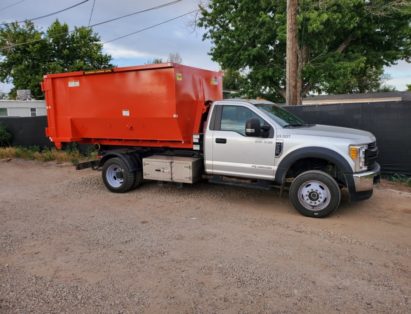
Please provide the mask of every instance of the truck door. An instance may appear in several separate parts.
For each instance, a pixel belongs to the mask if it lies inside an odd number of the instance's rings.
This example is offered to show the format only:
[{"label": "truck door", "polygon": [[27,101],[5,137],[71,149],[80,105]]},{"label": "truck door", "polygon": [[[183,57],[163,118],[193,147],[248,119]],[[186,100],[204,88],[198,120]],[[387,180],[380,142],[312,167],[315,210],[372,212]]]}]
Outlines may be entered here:
[{"label": "truck door", "polygon": [[[215,120],[212,129],[207,131],[212,133],[207,135],[208,141],[212,140],[211,149],[211,161],[206,159],[206,163],[211,167],[211,173],[215,174],[262,179],[274,179],[274,173],[275,148],[274,137],[274,129],[261,117],[257,113],[246,107],[241,105],[216,105],[216,112],[214,116]],[[267,134],[263,137],[246,136],[245,131],[246,121],[251,118],[256,118],[260,120],[260,124],[265,125]]]}]

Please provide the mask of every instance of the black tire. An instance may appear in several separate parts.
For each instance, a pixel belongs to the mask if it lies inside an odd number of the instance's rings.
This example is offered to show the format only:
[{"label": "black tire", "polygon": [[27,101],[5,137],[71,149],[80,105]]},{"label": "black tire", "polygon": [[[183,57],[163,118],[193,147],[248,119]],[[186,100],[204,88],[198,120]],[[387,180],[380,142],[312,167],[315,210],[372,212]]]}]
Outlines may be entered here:
[{"label": "black tire", "polygon": [[129,191],[133,186],[136,180],[136,176],[134,172],[131,172],[128,166],[122,159],[116,157],[108,160],[104,163],[102,170],[102,175],[103,181],[107,189],[112,192],[119,193],[124,193]]},{"label": "black tire", "polygon": [[142,169],[138,169],[135,174],[135,180],[133,184],[132,189],[135,189],[142,185],[143,181],[144,181],[143,177],[143,173]]},{"label": "black tire", "polygon": [[291,184],[289,192],[289,198],[294,207],[304,216],[319,218],[326,217],[339,207],[341,196],[341,191],[338,184],[335,179],[323,171],[311,170],[302,173],[295,178]]}]

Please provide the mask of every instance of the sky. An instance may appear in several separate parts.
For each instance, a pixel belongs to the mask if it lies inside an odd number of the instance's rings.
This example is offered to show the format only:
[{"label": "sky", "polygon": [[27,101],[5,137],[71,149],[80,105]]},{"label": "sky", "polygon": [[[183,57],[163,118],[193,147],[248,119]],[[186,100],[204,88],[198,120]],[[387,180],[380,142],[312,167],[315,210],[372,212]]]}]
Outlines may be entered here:
[{"label": "sky", "polygon": [[[195,12],[176,20],[122,39],[110,42],[104,44],[104,52],[109,53],[113,59],[112,63],[118,66],[124,66],[144,64],[155,58],[167,59],[168,54],[178,52],[182,58],[183,64],[213,70],[220,70],[219,65],[211,60],[209,53],[212,44],[207,40],[203,41],[203,29],[193,27]],[[200,0],[181,0],[175,4],[94,27],[94,31],[100,35],[102,43],[116,38],[181,15],[197,9]],[[35,18],[73,5],[83,0],[0,0],[0,22],[2,23]],[[136,11],[174,1],[172,0],[95,0],[94,10],[91,19],[91,24],[120,16]],[[76,26],[87,26],[89,21],[94,1],[90,0],[72,9],[34,22],[38,27],[44,30],[57,18],[62,22],[66,23],[72,28]],[[400,61],[398,64],[385,69],[385,73],[391,78],[385,83],[394,86],[399,90],[406,90],[406,84],[411,84],[411,64]],[[10,88],[9,84],[0,83],[0,91],[7,92]]]}]

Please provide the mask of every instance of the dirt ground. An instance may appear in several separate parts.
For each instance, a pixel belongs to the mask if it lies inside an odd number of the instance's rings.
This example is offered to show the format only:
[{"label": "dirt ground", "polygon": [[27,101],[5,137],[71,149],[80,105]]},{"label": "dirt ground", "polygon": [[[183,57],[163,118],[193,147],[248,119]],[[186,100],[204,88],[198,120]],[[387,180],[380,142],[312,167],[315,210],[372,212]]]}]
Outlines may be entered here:
[{"label": "dirt ground", "polygon": [[69,165],[12,160],[0,162],[0,312],[73,313],[297,313],[305,312],[318,313],[411,313],[411,190],[388,182],[377,188],[372,199],[361,203],[349,204],[346,200],[334,215],[325,219],[314,219],[301,216],[294,210],[286,198],[279,198],[278,193],[201,184],[180,188],[176,185],[148,183],[139,189],[126,194],[110,194],[102,184],[100,173],[90,170],[76,171]]}]

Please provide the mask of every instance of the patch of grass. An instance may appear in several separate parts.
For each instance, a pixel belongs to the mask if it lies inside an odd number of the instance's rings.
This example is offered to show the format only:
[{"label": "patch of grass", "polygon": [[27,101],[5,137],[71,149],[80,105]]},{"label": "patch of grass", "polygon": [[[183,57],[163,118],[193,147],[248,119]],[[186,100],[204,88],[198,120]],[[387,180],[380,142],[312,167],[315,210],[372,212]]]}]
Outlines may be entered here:
[{"label": "patch of grass", "polygon": [[45,162],[50,161],[55,161],[59,163],[70,162],[77,165],[80,161],[84,161],[88,160],[95,159],[97,154],[96,152],[90,152],[87,156],[83,155],[77,150],[68,150],[68,151],[52,149],[47,148],[42,150],[38,147],[7,147],[3,148],[0,148],[0,159],[11,158],[19,158],[29,160],[36,160]]},{"label": "patch of grass", "polygon": [[405,175],[399,174],[393,174],[395,175],[388,176],[384,176],[385,178],[386,179],[390,181],[406,185],[410,187],[411,187],[411,177]]}]

